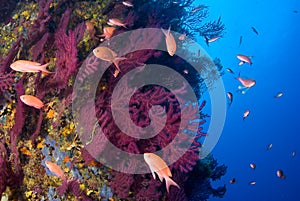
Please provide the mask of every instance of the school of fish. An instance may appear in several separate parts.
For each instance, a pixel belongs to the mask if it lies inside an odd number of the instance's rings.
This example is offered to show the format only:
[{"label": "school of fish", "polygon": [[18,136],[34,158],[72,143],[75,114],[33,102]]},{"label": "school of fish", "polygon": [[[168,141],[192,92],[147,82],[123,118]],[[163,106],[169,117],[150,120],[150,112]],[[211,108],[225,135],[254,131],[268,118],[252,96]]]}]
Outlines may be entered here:
[{"label": "school of fish", "polygon": [[[256,84],[256,80],[252,78],[247,78],[243,76],[242,77],[240,72],[239,72],[237,77],[234,78],[241,84],[236,88],[239,88],[235,91],[237,92],[244,95],[249,89],[254,87]],[[253,56],[249,56],[244,54],[237,54],[236,57],[239,61],[237,65],[240,66],[244,65],[246,63],[252,66],[253,62],[252,61]],[[232,106],[234,96],[232,92],[228,91],[226,94],[228,99],[228,106]],[[276,172],[277,177],[281,179],[286,179],[286,175],[282,169],[277,169]],[[217,41],[220,37],[218,36],[213,38],[209,38],[205,37],[204,39],[207,45],[212,42]],[[244,120],[250,116],[251,110],[249,109],[244,110],[242,117],[243,119]],[[282,97],[284,92],[280,91],[273,95],[274,98],[278,99]],[[235,71],[230,68],[226,68],[227,72],[234,76],[235,75]],[[266,147],[267,152],[273,148],[273,143],[269,143]],[[254,170],[258,167],[257,166],[256,164],[252,162],[253,163],[249,163],[250,168]],[[231,184],[235,184],[238,180],[234,177],[228,181]],[[257,35],[259,35],[258,31],[255,27],[251,27],[252,31]],[[239,46],[241,46],[243,41],[243,36],[239,36]],[[257,181],[253,180],[249,182],[249,185],[256,185]],[[291,155],[292,155],[293,159],[296,155],[296,151],[292,151]]]}]

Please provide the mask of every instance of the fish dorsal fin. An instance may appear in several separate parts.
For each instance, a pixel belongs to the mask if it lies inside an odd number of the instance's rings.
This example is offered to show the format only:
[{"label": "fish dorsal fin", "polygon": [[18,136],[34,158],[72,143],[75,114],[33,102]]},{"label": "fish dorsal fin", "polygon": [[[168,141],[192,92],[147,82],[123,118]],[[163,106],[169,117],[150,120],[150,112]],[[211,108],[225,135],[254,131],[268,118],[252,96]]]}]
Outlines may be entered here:
[{"label": "fish dorsal fin", "polygon": [[167,32],[162,28],[161,29],[162,31],[165,36],[167,36]]},{"label": "fish dorsal fin", "polygon": [[164,34],[166,37],[169,36],[171,28],[171,27],[170,25],[167,31],[162,28],[161,29]]}]

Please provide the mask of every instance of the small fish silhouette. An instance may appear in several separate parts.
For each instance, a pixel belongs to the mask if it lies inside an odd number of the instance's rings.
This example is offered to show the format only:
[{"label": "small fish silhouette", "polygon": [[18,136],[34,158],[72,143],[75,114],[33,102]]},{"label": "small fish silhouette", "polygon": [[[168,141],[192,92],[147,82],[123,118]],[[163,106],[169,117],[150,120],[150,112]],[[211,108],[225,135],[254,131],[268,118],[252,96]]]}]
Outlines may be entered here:
[{"label": "small fish silhouette", "polygon": [[286,177],[284,173],[281,169],[280,169],[276,171],[277,176],[282,179],[285,179]]},{"label": "small fish silhouette", "polygon": [[266,149],[266,150],[270,150],[273,146],[272,142],[271,144],[268,145]]},{"label": "small fish silhouette", "polygon": [[256,28],[255,27],[251,27],[251,28],[255,34],[256,32],[257,36],[259,34]]},{"label": "small fish silhouette", "polygon": [[249,116],[250,112],[250,110],[248,109],[244,112],[243,116],[243,120],[244,120]]},{"label": "small fish silhouette", "polygon": [[240,47],[241,45],[243,40],[243,36],[240,36],[239,45]]},{"label": "small fish silhouette", "polygon": [[231,92],[227,92],[227,96],[229,100],[229,105],[230,107],[233,101],[233,94]]}]

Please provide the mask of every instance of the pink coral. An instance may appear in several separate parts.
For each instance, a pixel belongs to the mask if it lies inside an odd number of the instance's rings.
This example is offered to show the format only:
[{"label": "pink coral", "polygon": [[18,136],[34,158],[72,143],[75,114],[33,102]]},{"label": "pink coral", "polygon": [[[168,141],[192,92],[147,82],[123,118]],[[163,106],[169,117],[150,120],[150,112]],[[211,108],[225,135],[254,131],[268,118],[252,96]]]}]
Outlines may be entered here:
[{"label": "pink coral", "polygon": [[112,192],[116,193],[119,196],[117,197],[122,199],[128,197],[128,193],[129,193],[131,185],[134,183],[134,179],[132,175],[118,172],[114,171],[113,173],[112,171],[112,181],[108,184],[111,186]]},{"label": "pink coral", "polygon": [[83,22],[77,25],[74,30],[68,30],[67,32],[67,27],[69,22],[71,11],[69,7],[63,15],[60,22],[58,26],[59,27],[55,34],[55,41],[54,43],[57,49],[56,52],[56,56],[57,60],[56,65],[56,70],[51,82],[57,83],[58,90],[62,89],[66,87],[68,83],[69,77],[75,73],[77,69],[78,61],[77,54],[77,50],[76,46],[80,41],[83,36],[85,29],[85,25]]},{"label": "pink coral", "polygon": [[39,61],[43,62],[45,58],[45,54],[44,47],[47,42],[48,41],[51,34],[49,33],[45,33],[40,40],[36,43],[32,49],[32,60],[34,61],[38,61],[39,55],[40,57]]},{"label": "pink coral", "polygon": [[[16,122],[12,128],[9,132],[10,138],[10,146],[11,152],[14,156],[12,162],[13,165],[15,169],[15,174],[16,175],[12,176],[13,180],[12,182],[19,185],[22,184],[23,180],[23,171],[19,161],[19,153],[17,147],[18,138],[22,132],[22,128],[23,128],[25,122],[24,111],[24,105],[19,99],[16,108],[15,120],[14,121]],[[16,85],[16,89],[17,95],[18,97],[24,94],[23,78],[21,78]]]},{"label": "pink coral", "polygon": [[0,93],[5,91],[6,90],[10,87],[11,87],[14,82],[14,75],[11,71],[11,73],[4,74],[0,74]]},{"label": "pink coral", "polygon": [[7,185],[8,169],[8,158],[6,149],[1,140],[0,143],[0,175],[0,197],[5,190]]}]

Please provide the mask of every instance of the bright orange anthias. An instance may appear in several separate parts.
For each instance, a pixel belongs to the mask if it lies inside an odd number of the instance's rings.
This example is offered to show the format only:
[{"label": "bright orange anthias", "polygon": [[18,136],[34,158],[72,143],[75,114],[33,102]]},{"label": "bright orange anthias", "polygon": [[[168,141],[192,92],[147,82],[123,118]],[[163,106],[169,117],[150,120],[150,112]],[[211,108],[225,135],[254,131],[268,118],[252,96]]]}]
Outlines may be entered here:
[{"label": "bright orange anthias", "polygon": [[170,177],[172,177],[172,174],[166,163],[158,156],[152,153],[144,153],[144,159],[149,166],[154,179],[156,178],[155,173],[157,174],[161,182],[165,179],[167,192],[169,193],[169,187],[172,185],[177,187],[180,188],[178,184],[171,179]]}]

